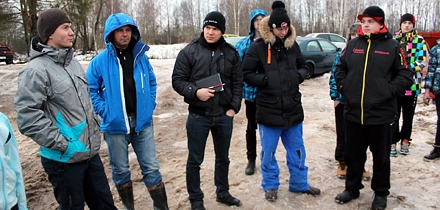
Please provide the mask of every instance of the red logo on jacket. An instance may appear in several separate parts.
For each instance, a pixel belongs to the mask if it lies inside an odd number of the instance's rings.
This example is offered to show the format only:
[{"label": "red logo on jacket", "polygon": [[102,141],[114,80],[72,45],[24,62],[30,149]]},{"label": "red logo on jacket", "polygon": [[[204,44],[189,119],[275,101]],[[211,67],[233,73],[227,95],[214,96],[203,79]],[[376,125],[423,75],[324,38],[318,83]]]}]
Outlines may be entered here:
[{"label": "red logo on jacket", "polygon": [[376,50],[375,49],[374,53],[379,54],[385,55],[389,55],[391,53],[382,51]]},{"label": "red logo on jacket", "polygon": [[363,49],[353,48],[353,53],[358,54],[365,54],[365,50]]}]

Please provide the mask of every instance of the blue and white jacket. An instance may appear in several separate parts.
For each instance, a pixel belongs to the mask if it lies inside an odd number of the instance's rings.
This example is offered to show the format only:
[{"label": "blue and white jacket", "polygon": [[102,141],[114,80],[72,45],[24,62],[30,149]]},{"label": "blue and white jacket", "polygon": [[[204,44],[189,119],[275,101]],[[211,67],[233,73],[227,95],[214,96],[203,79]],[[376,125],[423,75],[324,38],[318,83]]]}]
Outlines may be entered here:
[{"label": "blue and white jacket", "polygon": [[94,110],[101,118],[100,128],[104,132],[112,134],[126,134],[130,133],[130,127],[125,105],[125,99],[123,86],[121,83],[123,79],[123,71],[116,53],[116,49],[110,38],[111,33],[117,29],[124,26],[132,26],[133,29],[131,38],[137,41],[133,48],[134,68],[133,72],[136,90],[136,124],[135,132],[139,132],[147,127],[152,125],[152,117],[156,104],[156,78],[148,58],[145,53],[149,50],[149,46],[141,42],[141,37],[137,26],[133,19],[123,13],[117,13],[109,16],[106,22],[104,34],[104,39],[106,43],[106,49],[93,58],[88,67],[86,74],[90,88],[90,93],[94,106]]},{"label": "blue and white jacket", "polygon": [[[253,23],[254,18],[255,18],[261,14],[264,18],[268,15],[266,11],[262,9],[256,9],[251,12],[250,19],[250,30],[249,35],[238,42],[235,46],[239,54],[241,60],[242,62],[246,54],[246,52],[253,41],[255,34],[255,29]],[[257,88],[251,86],[244,82],[242,93],[243,98],[247,101],[255,102],[255,100]]]},{"label": "blue and white jacket", "polygon": [[336,65],[339,63],[342,50],[337,53],[337,54],[331,70],[329,82],[330,90],[330,96],[333,101],[338,101],[342,104],[345,104],[345,101],[343,96],[339,91],[336,82],[335,75],[336,69]]},{"label": "blue and white jacket", "polygon": [[0,209],[9,210],[13,207],[18,204],[18,210],[27,210],[27,204],[24,183],[22,175],[22,170],[19,157],[17,144],[13,130],[10,123],[8,119],[4,114],[0,112]]},{"label": "blue and white jacket", "polygon": [[438,44],[431,49],[429,60],[428,71],[425,80],[424,88],[426,89],[430,89],[430,91],[436,95],[440,95],[440,39],[436,41]]}]

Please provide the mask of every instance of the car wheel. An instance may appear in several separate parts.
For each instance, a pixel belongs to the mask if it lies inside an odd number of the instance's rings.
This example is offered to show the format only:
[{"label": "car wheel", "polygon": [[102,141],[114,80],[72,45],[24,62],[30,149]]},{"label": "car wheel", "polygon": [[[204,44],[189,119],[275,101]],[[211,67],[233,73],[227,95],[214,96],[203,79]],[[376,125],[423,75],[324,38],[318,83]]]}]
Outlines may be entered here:
[{"label": "car wheel", "polygon": [[13,64],[13,60],[6,60],[6,64],[9,65],[9,64]]},{"label": "car wheel", "polygon": [[306,77],[306,79],[309,79],[313,76],[314,72],[314,68],[313,64],[309,63],[307,63],[308,71]]}]

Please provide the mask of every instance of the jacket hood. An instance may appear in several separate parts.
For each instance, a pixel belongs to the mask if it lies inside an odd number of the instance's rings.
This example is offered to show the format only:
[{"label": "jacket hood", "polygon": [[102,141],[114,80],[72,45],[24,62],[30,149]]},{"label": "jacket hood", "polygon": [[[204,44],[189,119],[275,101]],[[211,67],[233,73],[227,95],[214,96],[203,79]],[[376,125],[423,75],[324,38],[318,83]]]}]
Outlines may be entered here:
[{"label": "jacket hood", "polygon": [[138,28],[135,22],[132,18],[127,15],[123,13],[116,13],[118,14],[113,14],[108,17],[106,21],[104,33],[104,37],[105,43],[110,43],[111,41],[109,38],[109,36],[112,32],[121,27],[126,26],[132,26],[132,38],[137,41],[141,41],[141,36]]},{"label": "jacket hood", "polygon": [[[263,39],[265,43],[269,43],[273,46],[277,39],[277,38],[273,33],[270,28],[268,23],[270,16],[267,16],[261,20],[260,25],[260,32]],[[284,47],[288,49],[292,47],[294,44],[296,40],[296,32],[295,28],[291,25],[290,24],[290,29],[284,40]]]},{"label": "jacket hood", "polygon": [[67,48],[57,49],[53,47],[48,45],[42,44],[42,41],[40,37],[33,37],[31,41],[30,51],[28,61],[30,61],[38,57],[46,55],[50,57],[55,63],[59,63],[65,65],[69,65],[72,59],[73,59],[73,55],[74,49],[72,48]]},{"label": "jacket hood", "polygon": [[252,11],[250,17],[250,29],[249,33],[252,37],[253,35],[255,30],[254,26],[253,21],[257,16],[262,15],[263,18],[267,16],[268,14],[265,10],[261,9],[256,9]]}]

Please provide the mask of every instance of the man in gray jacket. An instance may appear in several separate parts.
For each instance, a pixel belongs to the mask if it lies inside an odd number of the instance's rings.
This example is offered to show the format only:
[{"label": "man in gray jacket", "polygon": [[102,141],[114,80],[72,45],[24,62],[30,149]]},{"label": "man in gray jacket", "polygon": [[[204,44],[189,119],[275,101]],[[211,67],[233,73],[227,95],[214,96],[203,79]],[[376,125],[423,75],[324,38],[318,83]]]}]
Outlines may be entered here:
[{"label": "man in gray jacket", "polygon": [[29,137],[42,147],[40,151],[42,165],[52,184],[55,197],[61,209],[83,209],[86,202],[89,209],[116,209],[102,162],[98,153],[101,141],[98,120],[94,113],[87,80],[83,69],[78,61],[73,58],[73,44],[74,34],[71,28],[71,21],[67,13],[59,9],[54,8],[43,11],[39,16],[37,26],[39,36],[32,39],[29,62],[20,72],[18,78],[18,89],[14,101],[14,107],[17,113],[17,124],[21,133]]}]

